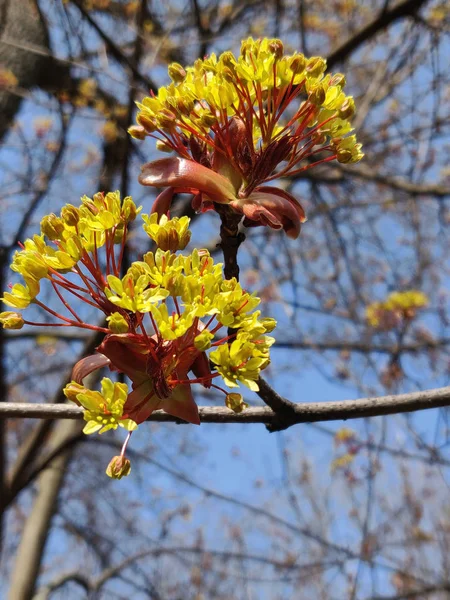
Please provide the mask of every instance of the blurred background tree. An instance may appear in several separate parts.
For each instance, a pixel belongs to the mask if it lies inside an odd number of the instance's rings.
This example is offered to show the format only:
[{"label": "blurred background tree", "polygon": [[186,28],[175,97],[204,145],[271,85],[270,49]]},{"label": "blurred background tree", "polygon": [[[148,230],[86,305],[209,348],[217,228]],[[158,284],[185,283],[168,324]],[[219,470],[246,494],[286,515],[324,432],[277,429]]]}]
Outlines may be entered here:
[{"label": "blurred background tree", "polygon": [[[0,111],[1,166],[0,277],[3,290],[12,277],[7,268],[19,241],[36,232],[42,216],[85,194],[118,189],[149,211],[154,192],[136,184],[140,165],[156,156],[151,142],[136,144],[125,132],[134,121],[135,101],[168,82],[167,63],[188,64],[212,52],[238,51],[241,38],[279,36],[288,50],[327,57],[330,70],[344,72],[358,108],[354,125],[367,157],[354,167],[331,163],[285,182],[286,188],[303,202],[309,219],[296,242],[265,228],[249,229],[240,251],[241,282],[263,298],[263,313],[279,319],[271,365],[265,375],[278,393],[295,402],[342,399],[420,390],[449,385],[449,195],[449,10],[446,2],[419,0],[355,2],[351,0],[196,1],[106,0],[1,0],[0,5]],[[298,425],[270,436],[262,425],[204,425],[200,428],[154,423],[142,426],[132,452],[133,476],[118,483],[102,474],[113,448],[120,448],[120,436],[84,439],[79,421],[0,420],[0,479],[2,512],[0,596],[16,600],[36,598],[269,599],[445,599],[450,596],[449,425],[447,408],[419,413],[358,420],[343,428],[342,423]],[[0,332],[0,397],[2,401],[64,402],[61,390],[75,361],[99,344],[94,338],[52,330]],[[177,197],[175,213],[193,216],[193,242],[218,254],[218,215],[194,217],[188,197]],[[426,306],[402,311],[392,309],[392,293],[415,289],[425,295]],[[127,261],[148,250],[148,239],[136,229],[128,242]],[[196,401],[212,406],[218,399],[209,391]],[[245,399],[251,406],[262,402],[250,391]]]}]

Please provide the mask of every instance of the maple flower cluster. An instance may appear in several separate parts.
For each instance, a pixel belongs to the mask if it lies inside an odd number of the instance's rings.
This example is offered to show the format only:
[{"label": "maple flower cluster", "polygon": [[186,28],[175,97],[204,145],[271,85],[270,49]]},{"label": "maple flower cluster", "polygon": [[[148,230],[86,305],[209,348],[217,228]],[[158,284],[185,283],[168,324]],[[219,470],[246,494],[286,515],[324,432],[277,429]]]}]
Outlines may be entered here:
[{"label": "maple flower cluster", "polygon": [[[16,283],[3,296],[2,301],[13,309],[25,309],[32,303],[50,316],[49,322],[29,322],[16,310],[0,313],[0,321],[4,328],[18,329],[25,325],[70,326],[102,332],[104,336],[94,355],[80,360],[73,369],[73,380],[65,389],[66,396],[84,408],[85,433],[103,432],[120,426],[131,432],[158,408],[188,422],[200,424],[198,408],[192,396],[191,385],[197,384],[227,392],[213,383],[220,375],[228,387],[235,388],[242,384],[257,392],[259,374],[269,363],[269,350],[275,339],[267,335],[277,325],[274,319],[260,317],[259,298],[245,291],[236,279],[224,280],[221,263],[215,264],[208,251],[195,249],[187,256],[175,253],[187,245],[190,237],[188,217],[170,219],[156,215],[143,216],[143,228],[158,247],[155,252],[148,252],[121,274],[122,261],[129,225],[141,211],[129,196],[121,201],[119,192],[82,197],[81,206],[65,205],[58,216],[50,214],[41,221],[41,234],[26,240],[13,257],[11,269],[22,276],[24,283]],[[110,370],[126,374],[132,386],[103,379],[100,391],[88,390],[82,380],[94,370],[107,366]],[[75,309],[71,299],[81,300],[98,309],[102,317],[97,324],[88,324]],[[41,301],[39,297],[43,282],[51,286],[65,310],[62,315]],[[122,453],[109,468],[107,473],[116,478],[128,473],[129,467]],[[245,405],[233,393],[225,403],[239,412]]]},{"label": "maple flower cluster", "polygon": [[[14,310],[0,313],[0,323],[7,329],[19,329],[25,325],[76,327],[101,332],[104,336],[94,355],[80,360],[73,369],[72,382],[65,387],[65,395],[84,409],[85,433],[103,432],[121,427],[129,431],[120,455],[113,458],[106,473],[119,479],[131,471],[125,452],[131,433],[157,409],[193,424],[201,421],[190,387],[195,384],[224,391],[226,406],[238,413],[248,407],[239,393],[228,393],[214,383],[220,376],[230,389],[242,384],[257,392],[260,371],[268,365],[275,319],[260,316],[259,298],[243,289],[236,278],[224,279],[221,263],[216,265],[207,251],[195,249],[188,255],[176,254],[190,243],[189,218],[168,218],[173,195],[190,192],[194,210],[237,214],[245,226],[268,226],[296,239],[306,218],[303,207],[291,193],[270,183],[276,179],[296,175],[312,167],[330,162],[353,163],[364,157],[350,124],[356,108],[352,97],[345,94],[344,74],[325,74],[326,60],[319,56],[307,58],[301,53],[286,55],[280,39],[243,40],[239,57],[227,52],[198,60],[189,68],[173,62],[167,69],[172,82],[138,104],[137,124],[128,130],[135,139],[155,138],[157,149],[174,155],[145,164],[138,179],[142,185],[164,188],[155,201],[150,216],[142,215],[144,230],[157,246],[122,272],[129,224],[142,212],[129,196],[121,200],[119,193],[97,193],[93,198],[83,197],[80,206],[65,205],[59,215],[50,214],[41,221],[41,234],[25,241],[14,255],[11,269],[22,276],[23,282],[12,285],[1,300]],[[82,382],[86,376],[103,366],[127,376],[132,386],[103,378],[100,391],[88,389]],[[41,301],[43,284],[52,288],[63,308],[63,315]],[[31,305],[48,315],[48,322],[27,321],[17,310]],[[98,324],[88,324],[70,300],[99,310]],[[94,97],[95,88],[86,83],[82,96]]]},{"label": "maple flower cluster", "polygon": [[284,190],[267,184],[280,177],[296,175],[316,165],[336,160],[342,163],[354,163],[362,158],[361,146],[352,133],[351,119],[355,112],[354,99],[344,93],[345,77],[342,73],[325,75],[326,61],[321,57],[306,58],[303,54],[284,55],[283,43],[279,39],[248,40],[242,42],[240,55],[236,57],[229,50],[218,57],[214,54],[185,68],[176,63],[169,65],[168,71],[173,83],[159,89],[158,94],[143,99],[138,105],[137,124],[128,130],[136,139],[155,138],[157,149],[177,155],[143,165],[140,182],[144,185],[166,188],[156,200],[153,212],[166,214],[174,192],[189,192],[194,194],[193,205],[198,212],[214,209],[216,204],[227,204],[237,213],[245,215],[245,226],[267,225],[275,229],[284,229],[289,237],[295,238],[299,235],[301,223],[306,220],[305,213],[296,198]]},{"label": "maple flower cluster", "polygon": [[417,290],[408,290],[404,291],[391,293],[384,302],[375,302],[366,307],[366,317],[367,321],[371,327],[386,330],[392,329],[410,320],[415,317],[417,310],[421,309],[428,305],[429,301],[428,297],[422,292]]}]

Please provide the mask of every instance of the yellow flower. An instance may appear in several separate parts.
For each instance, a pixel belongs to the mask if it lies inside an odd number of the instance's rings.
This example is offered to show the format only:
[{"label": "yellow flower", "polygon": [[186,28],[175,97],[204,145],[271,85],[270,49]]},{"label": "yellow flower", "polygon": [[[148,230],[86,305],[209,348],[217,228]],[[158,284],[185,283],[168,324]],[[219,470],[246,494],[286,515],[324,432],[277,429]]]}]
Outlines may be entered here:
[{"label": "yellow flower", "polygon": [[227,327],[237,328],[247,317],[249,312],[253,311],[260,302],[259,298],[255,296],[243,291],[239,283],[234,278],[230,280],[224,280],[221,287],[221,292],[217,297],[215,305],[219,312],[217,318],[220,323]]},{"label": "yellow flower", "polygon": [[210,273],[214,274],[215,276],[219,275],[222,279],[222,263],[214,263],[214,259],[212,258],[207,250],[199,250],[194,248],[190,256],[183,257],[183,266],[185,274],[198,278]]},{"label": "yellow flower", "polygon": [[348,453],[334,459],[331,464],[330,469],[333,474],[340,469],[344,469],[348,468],[353,463],[355,459],[355,454]]},{"label": "yellow flower", "polygon": [[248,404],[244,402],[241,394],[235,393],[229,393],[226,397],[225,404],[228,408],[237,414],[242,413],[247,407],[248,409]]},{"label": "yellow flower", "polygon": [[184,261],[184,257],[173,254],[169,251],[164,252],[159,247],[155,253],[149,252],[144,255],[142,262],[135,262],[136,267],[141,267],[148,277],[152,285],[160,286],[166,290],[171,296],[176,296],[180,294],[180,287],[179,276],[183,269]]},{"label": "yellow flower", "polygon": [[[127,226],[140,211],[131,198],[121,199],[116,192],[81,198],[81,206],[65,205],[59,215],[49,214],[41,221],[41,234],[25,241],[21,250],[15,253],[11,268],[23,277],[25,284],[17,283],[4,295],[4,302],[15,308],[25,308],[33,301],[61,325],[91,329],[105,334],[95,356],[82,359],[74,368],[74,380],[63,389],[67,398],[84,408],[85,433],[102,432],[122,426],[131,431],[157,408],[192,423],[200,423],[198,409],[192,395],[191,384],[201,384],[207,389],[220,373],[228,386],[237,387],[241,383],[256,391],[259,374],[269,363],[269,350],[275,339],[266,335],[277,325],[273,318],[260,319],[259,298],[245,291],[235,279],[223,280],[222,264],[216,264],[207,251],[194,249],[189,256],[176,256],[171,250],[184,247],[189,237],[189,219],[144,218],[145,227],[153,239],[167,238],[169,250],[159,249],[144,255],[143,260],[133,262],[122,279],[118,275],[122,269],[123,248],[115,245],[127,235]],[[128,387],[103,378],[101,391],[91,391],[78,382],[94,369],[107,366],[129,377],[133,385],[133,393],[128,395]],[[106,317],[108,327],[87,324],[70,304],[70,294],[96,308]],[[37,299],[42,279],[47,278],[67,311],[61,314]],[[15,311],[0,312],[0,324],[7,329],[20,329],[26,321]],[[109,473],[113,478],[127,474],[130,465],[121,457],[110,464]],[[239,394],[229,394],[226,404],[238,412],[246,406]],[[212,58],[207,64],[207,73],[213,73],[218,61]],[[225,327],[231,327],[235,331],[225,332]]]},{"label": "yellow flower", "polygon": [[41,232],[50,240],[58,240],[62,239],[62,235],[65,229],[63,220],[52,213],[44,217],[41,222]]},{"label": "yellow flower", "polygon": [[120,334],[125,333],[129,330],[129,326],[127,321],[121,313],[115,312],[106,318],[110,329],[113,333]]},{"label": "yellow flower", "polygon": [[101,134],[107,144],[111,144],[115,142],[119,136],[120,132],[116,121],[111,119],[106,121],[101,129]]},{"label": "yellow flower", "polygon": [[90,100],[94,100],[97,90],[97,82],[91,78],[81,80],[78,86],[78,91],[81,97]]},{"label": "yellow flower", "polygon": [[404,310],[422,308],[428,305],[429,301],[428,297],[423,292],[416,290],[409,290],[401,292],[394,292],[389,295],[384,305],[387,310],[393,310],[397,309]]},{"label": "yellow flower", "polygon": [[[164,151],[172,149],[185,158],[190,155],[189,145],[184,143],[196,131],[210,148],[216,148],[220,139],[221,153],[225,151],[232,163],[236,164],[237,159],[232,138],[228,132],[231,120],[235,117],[248,119],[248,131],[253,133],[251,147],[246,148],[252,155],[282,136],[299,136],[295,132],[304,121],[310,126],[323,123],[324,147],[333,138],[351,131],[351,125],[343,126],[353,115],[355,110],[353,98],[344,94],[345,78],[341,73],[324,75],[327,61],[319,56],[307,58],[302,54],[285,55],[282,40],[265,38],[259,41],[249,38],[242,42],[239,57],[228,51],[218,56],[214,54],[187,67],[174,62],[167,67],[172,81],[168,86],[160,88],[156,96],[144,98],[138,105],[139,111],[137,117],[139,128],[131,128],[130,133],[138,139],[160,132],[166,134],[159,139],[164,144]],[[308,98],[298,109],[289,126],[282,125],[282,113],[289,103],[298,97],[302,90]],[[361,159],[363,154],[349,141],[350,149],[345,146],[339,150],[340,157],[344,159],[344,150],[351,150],[351,163]],[[261,112],[260,107],[268,96],[271,100]],[[332,127],[335,120],[340,121],[340,126]]]},{"label": "yellow flower", "polygon": [[116,456],[111,459],[106,470],[106,474],[113,479],[120,479],[125,476],[129,475],[131,471],[131,464],[129,460],[124,456]]},{"label": "yellow flower", "polygon": [[88,422],[82,431],[86,434],[91,434],[96,432],[103,433],[111,429],[117,429],[118,426],[123,427],[129,431],[135,430],[137,426],[135,422],[130,419],[122,419],[124,404],[127,398],[128,392],[128,385],[121,383],[114,383],[108,378],[103,378],[101,384],[101,392],[87,389],[74,382],[64,388],[64,392],[67,398],[82,406],[85,410],[84,415],[84,420]]},{"label": "yellow flower", "polygon": [[166,251],[175,252],[179,250],[183,250],[189,242],[192,233],[188,230],[190,219],[186,216],[177,219],[177,217],[170,219],[165,215],[159,216],[156,212],[149,216],[141,215],[145,223],[143,227],[146,232],[162,251]]},{"label": "yellow flower", "polygon": [[366,307],[366,318],[368,322],[371,327],[378,327],[380,320],[380,313],[382,310],[382,303],[378,302],[375,302]]},{"label": "yellow flower", "polygon": [[183,287],[180,294],[184,304],[192,306],[195,310],[196,317],[202,317],[220,312],[217,306],[222,278],[221,272],[218,277],[215,273],[207,273],[202,276],[186,275],[183,279]]},{"label": "yellow flower", "polygon": [[336,431],[334,438],[334,440],[336,445],[340,445],[342,443],[346,443],[350,441],[353,441],[356,437],[356,432],[353,430],[349,428],[343,427]]},{"label": "yellow flower", "polygon": [[195,313],[191,310],[186,310],[179,315],[176,311],[169,315],[166,303],[159,306],[152,306],[151,312],[158,327],[159,332],[164,340],[174,340],[184,335],[193,324],[195,316]]},{"label": "yellow flower", "polygon": [[0,312],[0,322],[4,329],[10,329],[17,330],[22,328],[24,324],[23,316],[19,313],[10,311]]},{"label": "yellow flower", "polygon": [[194,342],[195,347],[200,351],[203,352],[211,347],[211,342],[214,336],[208,329],[204,329],[200,334],[195,337]]},{"label": "yellow flower", "polygon": [[33,300],[37,294],[39,290],[39,284],[37,284],[37,292],[33,294],[27,284],[26,286],[18,283],[12,286],[11,292],[5,292],[1,299],[5,304],[14,308],[18,308],[23,309],[27,307]]},{"label": "yellow flower", "polygon": [[102,193],[96,193],[92,199],[86,196],[82,197],[82,204],[79,209],[80,219],[80,224],[86,226],[90,229],[101,231],[105,231],[111,229],[119,224],[121,220],[121,202],[119,192],[109,193],[106,196]]},{"label": "yellow flower", "polygon": [[[341,139],[339,138],[332,140],[332,145],[336,150],[338,162],[346,164],[349,163],[354,163],[360,161],[364,155],[361,151],[362,144],[356,143],[356,136],[354,135]],[[338,132],[336,130],[336,135],[342,135],[342,130]]]},{"label": "yellow flower", "polygon": [[238,381],[242,382],[246,386],[253,391],[258,391],[259,388],[256,382],[259,377],[260,370],[267,365],[267,358],[257,356],[258,351],[254,343],[239,337],[229,345],[225,344],[221,345],[217,349],[210,353],[210,359],[216,366],[217,371],[221,374],[227,386],[232,387],[238,387]]},{"label": "yellow flower", "polygon": [[117,306],[135,312],[149,312],[153,305],[164,299],[169,295],[168,291],[162,289],[158,286],[154,287],[150,287],[150,278],[145,274],[138,276],[130,268],[125,276],[121,279],[112,275],[107,276],[108,287],[104,290],[108,300]]},{"label": "yellow flower", "polygon": [[423,308],[428,305],[429,299],[427,295],[420,291],[416,290],[406,290],[404,291],[391,293],[384,302],[375,302],[366,307],[366,318],[370,326],[375,328],[390,329],[400,324],[402,319],[410,319],[414,317],[417,310]]}]

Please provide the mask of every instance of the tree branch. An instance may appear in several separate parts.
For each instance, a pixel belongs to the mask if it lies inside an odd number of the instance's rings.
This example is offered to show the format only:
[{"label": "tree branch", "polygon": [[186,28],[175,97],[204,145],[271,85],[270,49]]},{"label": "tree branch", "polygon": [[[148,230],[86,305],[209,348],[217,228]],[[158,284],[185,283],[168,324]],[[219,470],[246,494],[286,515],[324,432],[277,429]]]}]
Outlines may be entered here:
[{"label": "tree branch", "polygon": [[405,192],[410,195],[416,196],[420,195],[433,196],[439,198],[444,198],[450,196],[450,186],[428,183],[417,183],[391,175],[381,173],[370,166],[366,165],[358,165],[358,168],[346,167],[339,167],[344,173],[354,177],[370,181],[401,191]]},{"label": "tree branch", "polygon": [[378,32],[386,28],[394,22],[404,17],[414,16],[422,6],[426,4],[427,0],[405,0],[395,6],[390,10],[384,11],[377,17],[334,51],[327,57],[327,64],[329,68],[344,60],[364,43],[368,40],[372,39]]},{"label": "tree branch", "polygon": [[73,0],[73,2],[84,18],[95,30],[107,47],[110,54],[121,64],[128,68],[136,79],[151,90],[157,92],[157,87],[153,81],[148,77],[144,76],[136,67],[132,59],[125,55],[112,39],[107,35],[91,16],[80,1],[81,0]]},{"label": "tree branch", "polygon": [[373,596],[367,600],[410,600],[423,598],[427,595],[442,592],[450,592],[450,583],[444,582],[445,583],[419,588],[421,589],[410,590],[406,592],[393,595],[394,596]]},{"label": "tree branch", "polygon": [[[450,196],[450,186],[432,183],[417,183],[397,176],[393,176],[386,173],[381,173],[372,166],[358,164],[357,168],[344,165],[335,166],[327,169],[309,170],[296,176],[292,181],[288,183],[287,187],[295,181],[302,180],[306,180],[331,185],[348,184],[349,177],[370,181],[383,186],[406,193],[408,197],[400,199],[401,201],[410,200],[411,196],[415,197],[420,196],[429,196],[439,199],[444,199]],[[358,208],[386,203],[392,203],[392,199],[376,199],[375,201],[361,202],[356,203],[351,201],[346,203],[333,206],[332,209],[349,207]],[[396,197],[395,202],[400,201]],[[311,213],[307,215],[310,217]]]},{"label": "tree branch", "polygon": [[[260,394],[282,413],[278,414],[269,408],[261,407],[250,408],[239,414],[234,413],[226,407],[199,407],[200,419],[202,423],[265,423],[270,431],[278,431],[299,423],[308,423],[324,421],[343,420],[410,412],[450,406],[450,387],[403,394],[338,401],[293,403],[274,393],[266,382],[260,380],[261,389]],[[84,409],[74,406],[35,403],[1,403],[0,408],[0,418],[82,419]],[[147,420],[155,422],[169,422],[184,423],[184,422],[158,409]]]},{"label": "tree branch", "polygon": [[431,350],[444,347],[450,344],[450,338],[443,338],[435,340],[428,340],[406,343],[399,346],[395,343],[373,343],[370,341],[365,342],[339,340],[321,341],[314,342],[313,340],[297,341],[286,341],[278,340],[274,346],[272,350],[277,349],[312,350],[319,351],[338,351],[346,350],[362,354],[378,353],[381,354],[390,354],[394,352],[409,353],[414,354],[423,350]]},{"label": "tree branch", "polygon": [[[50,525],[56,510],[59,493],[62,485],[68,462],[71,456],[70,450],[62,453],[41,473],[38,483],[36,496],[33,500],[33,505],[25,522],[11,575],[9,594],[10,600],[29,600],[33,595],[47,540],[50,533]],[[49,444],[50,449],[58,447],[67,437],[71,438],[80,427],[78,423],[60,422],[52,434]],[[27,565],[25,571],[23,565]]]}]

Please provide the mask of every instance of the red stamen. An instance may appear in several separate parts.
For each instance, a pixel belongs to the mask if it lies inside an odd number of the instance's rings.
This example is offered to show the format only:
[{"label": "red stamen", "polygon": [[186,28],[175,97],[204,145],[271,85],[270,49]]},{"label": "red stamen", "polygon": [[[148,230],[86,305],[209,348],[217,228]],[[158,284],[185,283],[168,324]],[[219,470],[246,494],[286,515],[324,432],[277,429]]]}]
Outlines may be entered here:
[{"label": "red stamen", "polygon": [[74,317],[78,322],[82,322],[82,320],[75,311],[68,303],[64,298],[58,289],[56,283],[53,281],[51,281],[52,286],[59,298],[63,304],[67,309]]},{"label": "red stamen", "polygon": [[208,382],[215,378],[220,376],[220,373],[211,373],[210,375],[194,379],[181,380],[175,379],[173,381],[175,385],[190,385],[196,383],[205,384],[203,383]]},{"label": "red stamen", "polygon": [[118,262],[116,266],[115,267],[115,271],[116,276],[119,276],[120,274],[121,269],[126,245],[128,228],[125,225],[123,235],[121,243],[121,247]]}]

